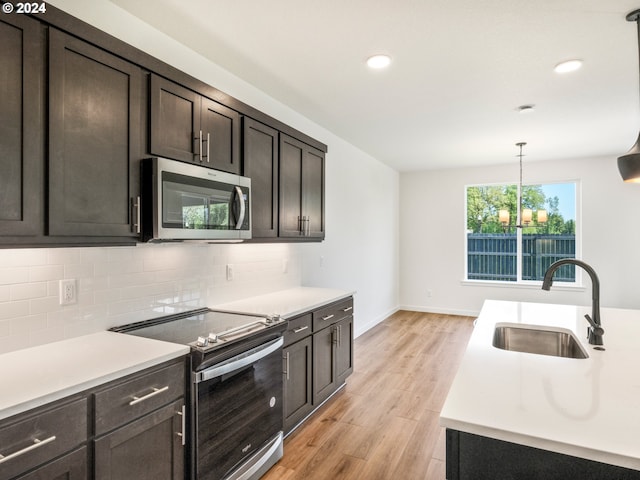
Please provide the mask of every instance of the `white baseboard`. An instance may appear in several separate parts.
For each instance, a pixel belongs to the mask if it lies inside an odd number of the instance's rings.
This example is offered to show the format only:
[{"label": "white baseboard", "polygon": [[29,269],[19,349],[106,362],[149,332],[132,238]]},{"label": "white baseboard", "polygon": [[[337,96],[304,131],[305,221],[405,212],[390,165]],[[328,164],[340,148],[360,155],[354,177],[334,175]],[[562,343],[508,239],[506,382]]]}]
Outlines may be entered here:
[{"label": "white baseboard", "polygon": [[445,308],[441,308],[429,306],[405,305],[401,305],[397,310],[403,310],[420,312],[431,313],[454,315],[477,317],[479,315],[479,311]]}]

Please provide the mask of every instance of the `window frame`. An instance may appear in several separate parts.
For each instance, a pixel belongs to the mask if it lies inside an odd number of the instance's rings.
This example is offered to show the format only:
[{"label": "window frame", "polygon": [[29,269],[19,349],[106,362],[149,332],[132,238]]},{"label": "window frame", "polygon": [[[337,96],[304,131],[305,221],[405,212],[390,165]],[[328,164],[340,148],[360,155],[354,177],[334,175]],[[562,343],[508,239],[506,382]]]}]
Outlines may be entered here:
[{"label": "window frame", "polygon": [[[467,223],[468,205],[467,200],[469,187],[486,187],[497,186],[501,187],[516,186],[518,205],[522,191],[519,184],[514,182],[492,182],[465,184],[463,194],[464,209],[463,222],[464,246],[464,274],[462,284],[467,285],[525,288],[541,288],[542,280],[522,280],[523,268],[523,249],[522,228],[516,228],[516,281],[496,280],[469,279],[469,250]],[[531,181],[523,182],[522,187],[542,185],[565,184],[572,183],[575,187],[575,259],[582,259],[582,210],[581,179],[556,179],[549,181]],[[554,284],[554,290],[570,290],[583,289],[583,274],[582,269],[576,268],[574,282],[559,282]],[[520,224],[520,210],[515,224]]]}]

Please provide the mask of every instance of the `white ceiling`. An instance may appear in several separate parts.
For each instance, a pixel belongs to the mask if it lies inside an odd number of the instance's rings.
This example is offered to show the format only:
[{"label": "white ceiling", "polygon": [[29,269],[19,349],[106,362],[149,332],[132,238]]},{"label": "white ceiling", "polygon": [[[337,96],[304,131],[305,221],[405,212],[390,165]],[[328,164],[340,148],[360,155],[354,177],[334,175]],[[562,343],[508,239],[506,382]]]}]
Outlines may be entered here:
[{"label": "white ceiling", "polygon": [[[515,161],[517,141],[526,141],[527,161],[623,154],[634,143],[640,128],[637,27],[624,19],[627,13],[640,7],[639,0],[148,0],[110,0],[376,158],[401,171],[496,164]],[[585,60],[582,70],[561,77],[552,71],[557,62],[575,57]],[[388,53],[394,60],[386,71],[370,71],[363,61],[374,53]],[[535,103],[536,111],[528,115],[517,114],[517,106]]]}]

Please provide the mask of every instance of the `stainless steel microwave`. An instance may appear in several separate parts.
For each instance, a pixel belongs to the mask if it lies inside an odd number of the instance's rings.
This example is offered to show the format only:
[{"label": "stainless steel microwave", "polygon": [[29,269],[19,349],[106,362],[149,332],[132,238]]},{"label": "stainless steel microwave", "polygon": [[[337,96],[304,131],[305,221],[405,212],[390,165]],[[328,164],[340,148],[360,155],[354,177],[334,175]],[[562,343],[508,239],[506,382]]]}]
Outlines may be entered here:
[{"label": "stainless steel microwave", "polygon": [[141,233],[143,241],[199,240],[204,241],[240,241],[251,238],[251,182],[249,178],[182,162],[161,158],[150,158],[142,161],[141,180]]}]

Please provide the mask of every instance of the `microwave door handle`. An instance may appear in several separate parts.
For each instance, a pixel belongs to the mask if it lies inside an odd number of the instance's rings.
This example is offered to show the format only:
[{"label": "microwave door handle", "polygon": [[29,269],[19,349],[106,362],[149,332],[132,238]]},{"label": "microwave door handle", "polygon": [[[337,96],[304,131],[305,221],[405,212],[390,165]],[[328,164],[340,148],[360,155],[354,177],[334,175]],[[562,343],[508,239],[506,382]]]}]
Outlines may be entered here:
[{"label": "microwave door handle", "polygon": [[240,230],[244,222],[246,211],[245,203],[243,197],[243,192],[239,186],[235,186],[236,196],[240,206],[240,212],[238,220],[235,227],[236,230]]}]

